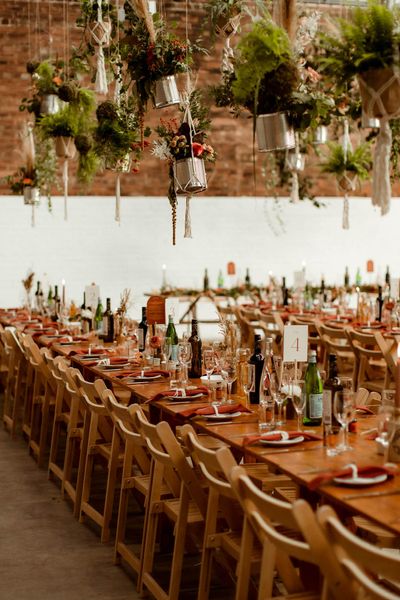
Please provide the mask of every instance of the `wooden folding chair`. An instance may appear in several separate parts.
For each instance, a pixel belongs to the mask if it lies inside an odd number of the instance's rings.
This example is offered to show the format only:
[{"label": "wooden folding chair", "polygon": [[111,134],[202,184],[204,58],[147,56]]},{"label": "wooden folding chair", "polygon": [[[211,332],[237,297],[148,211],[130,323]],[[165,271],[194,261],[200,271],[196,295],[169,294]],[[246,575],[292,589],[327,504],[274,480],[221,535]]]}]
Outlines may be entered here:
[{"label": "wooden folding chair", "polygon": [[4,367],[3,374],[7,374],[5,385],[5,391],[2,417],[4,426],[14,438],[22,415],[24,388],[26,384],[27,360],[25,353],[13,331],[7,330],[2,332],[3,344],[3,358],[2,367]]},{"label": "wooden folding chair", "polygon": [[[138,405],[132,405],[129,409],[133,417],[135,426],[143,435],[152,459],[150,491],[146,508],[145,527],[145,537],[142,543],[141,575],[138,584],[138,591],[142,593],[144,585],[157,600],[178,600],[187,534],[197,531],[197,536],[204,525],[207,501],[205,494],[194,470],[190,464],[168,423],[162,421],[156,425],[151,425]],[[158,522],[162,514],[174,525],[174,546],[167,593],[163,588],[154,570],[156,534]],[[166,487],[170,492],[171,498],[162,498],[162,490]]]},{"label": "wooden folding chair", "polygon": [[322,343],[324,346],[324,369],[328,374],[328,360],[329,354],[334,354],[337,358],[338,370],[340,375],[352,376],[355,379],[356,361],[354,351],[348,340],[348,336],[344,327],[333,326],[321,322],[317,322],[316,325],[320,335]]},{"label": "wooden folding chair", "polygon": [[277,311],[272,311],[268,313],[260,311],[258,312],[259,322],[259,327],[263,330],[266,337],[272,337],[273,341],[273,352],[277,354],[281,354],[281,348],[284,328],[284,324],[279,312]]},{"label": "wooden folding chair", "polygon": [[390,376],[382,350],[379,347],[375,335],[366,333],[361,333],[352,329],[348,328],[346,330],[350,344],[356,357],[355,383],[354,388],[363,387],[371,391],[375,391],[382,393],[383,389],[389,388]]},{"label": "wooden folding chair", "polygon": [[353,598],[369,598],[378,600],[394,600],[400,597],[400,556],[396,553],[389,552],[364,541],[352,533],[341,523],[333,509],[327,505],[318,509],[317,517],[338,560],[351,582],[353,590]]},{"label": "wooden folding chair", "polygon": [[[84,470],[81,501],[79,513],[80,522],[84,522],[87,516],[101,527],[101,542],[108,542],[110,538],[110,527],[117,482],[117,471],[122,468],[123,456],[120,452],[120,439],[118,435],[114,435],[114,427],[108,412],[101,399],[102,393],[107,389],[103,380],[98,379],[92,384],[83,380],[80,383],[80,392],[84,413],[83,446],[86,454],[84,458]],[[106,489],[96,496],[94,488],[95,484],[95,468],[98,464],[103,466],[107,477]]]},{"label": "wooden folding chair", "polygon": [[[350,600],[354,598],[349,592],[346,578],[318,525],[310,506],[304,500],[298,500],[293,504],[280,501],[262,492],[251,480],[242,467],[236,466],[231,469],[229,478],[236,495],[242,506],[246,517],[241,554],[239,564],[239,582],[249,580],[249,569],[248,558],[256,538],[263,547],[260,574],[258,600],[265,600],[272,597],[275,573],[278,572],[286,592],[278,598],[287,599],[294,598],[303,600],[333,597],[337,600]],[[320,582],[315,580],[315,573],[307,577],[307,569],[312,565],[319,567],[323,576],[322,591]],[[227,449],[220,449],[217,454],[221,462],[226,461]],[[309,533],[306,539],[299,523],[300,518]],[[313,538],[316,551],[312,550],[308,538]],[[330,576],[329,582],[335,584],[328,588],[327,571]]]},{"label": "wooden folding chair", "polygon": [[[65,435],[68,426],[70,403],[65,400],[68,393],[66,389],[65,373],[68,367],[68,362],[64,358],[49,364],[50,371],[56,386],[56,392],[54,408],[54,415],[48,469],[48,473],[49,479],[57,478],[62,483],[64,475],[64,458],[65,454],[60,449],[62,433],[62,429],[65,428]],[[60,453],[62,456],[60,460]]]},{"label": "wooden folding chair", "polygon": [[[132,496],[138,501],[143,514],[146,500],[150,495],[150,466],[151,462],[148,454],[145,440],[135,429],[129,408],[119,404],[111,390],[103,390],[102,399],[114,422],[116,434],[120,436],[124,447],[124,459],[122,473],[117,525],[115,541],[114,558],[116,564],[120,563],[123,558],[139,577],[141,564],[140,555],[140,544],[144,536],[144,524],[141,530],[139,526],[139,536],[132,539],[132,536],[128,536],[128,516],[129,500]],[[165,487],[161,492],[161,497],[169,496],[169,490]],[[137,517],[136,522],[140,520]]]}]

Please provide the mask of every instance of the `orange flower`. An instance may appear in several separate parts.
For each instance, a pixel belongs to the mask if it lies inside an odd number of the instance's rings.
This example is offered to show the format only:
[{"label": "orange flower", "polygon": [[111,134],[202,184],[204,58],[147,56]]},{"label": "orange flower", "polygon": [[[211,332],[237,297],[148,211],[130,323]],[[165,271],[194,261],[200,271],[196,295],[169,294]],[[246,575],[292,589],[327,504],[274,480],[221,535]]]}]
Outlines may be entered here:
[{"label": "orange flower", "polygon": [[31,185],[33,184],[33,180],[27,177],[25,177],[22,182],[24,186],[25,185]]},{"label": "orange flower", "polygon": [[58,76],[56,76],[52,78],[53,83],[54,83],[59,86],[62,84],[62,79]]}]

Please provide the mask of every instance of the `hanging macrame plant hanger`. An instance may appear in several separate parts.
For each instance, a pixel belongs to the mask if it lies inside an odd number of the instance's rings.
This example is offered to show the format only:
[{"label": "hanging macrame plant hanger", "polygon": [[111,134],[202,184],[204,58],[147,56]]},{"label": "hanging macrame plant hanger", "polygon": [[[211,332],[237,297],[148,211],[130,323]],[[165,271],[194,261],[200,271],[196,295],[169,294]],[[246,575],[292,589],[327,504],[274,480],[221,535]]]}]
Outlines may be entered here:
[{"label": "hanging macrame plant hanger", "polygon": [[89,24],[90,35],[97,46],[96,58],[97,62],[95,86],[95,91],[100,94],[107,94],[108,92],[107,74],[105,66],[105,58],[103,49],[109,46],[111,38],[112,26],[110,19],[107,17],[103,17],[103,11],[102,2],[107,5],[107,0],[97,0],[97,4],[98,8],[97,13],[97,19],[93,24]]}]

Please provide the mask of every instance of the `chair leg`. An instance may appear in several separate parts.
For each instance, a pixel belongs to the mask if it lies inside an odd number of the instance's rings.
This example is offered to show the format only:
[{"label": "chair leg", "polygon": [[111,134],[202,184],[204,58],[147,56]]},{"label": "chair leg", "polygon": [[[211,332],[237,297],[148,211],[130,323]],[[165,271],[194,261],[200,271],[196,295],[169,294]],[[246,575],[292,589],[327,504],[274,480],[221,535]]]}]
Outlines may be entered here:
[{"label": "chair leg", "polygon": [[120,438],[114,427],[111,449],[111,453],[108,468],[107,483],[104,507],[103,525],[101,535],[101,542],[108,542],[110,538],[110,525],[112,514],[114,501],[118,467],[118,461],[121,443]]},{"label": "chair leg", "polygon": [[186,531],[188,515],[189,501],[188,493],[184,490],[182,493],[179,512],[178,520],[175,527],[175,540],[171,570],[168,600],[178,600],[181,580],[181,576],[185,546]]}]

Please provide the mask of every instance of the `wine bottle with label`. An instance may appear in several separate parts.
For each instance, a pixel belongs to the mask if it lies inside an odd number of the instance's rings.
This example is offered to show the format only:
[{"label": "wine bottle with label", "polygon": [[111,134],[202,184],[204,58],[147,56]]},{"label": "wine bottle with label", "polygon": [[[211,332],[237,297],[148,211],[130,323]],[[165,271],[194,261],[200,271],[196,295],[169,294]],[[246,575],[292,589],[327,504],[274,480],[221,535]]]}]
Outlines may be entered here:
[{"label": "wine bottle with label", "polygon": [[103,306],[100,297],[98,299],[98,303],[95,314],[94,319],[94,329],[96,334],[101,338],[103,337]]},{"label": "wine bottle with label", "polygon": [[303,424],[307,426],[321,426],[323,410],[323,386],[317,365],[317,354],[315,350],[311,350],[309,357],[309,361],[305,375],[303,393],[305,396],[305,407],[303,420]]},{"label": "wine bottle with label", "polygon": [[343,388],[338,377],[337,356],[333,354],[329,354],[329,365],[328,376],[323,387],[323,409],[322,420],[324,431],[324,440],[325,438],[326,432],[332,431],[334,433],[338,433],[341,427],[334,414],[333,405],[334,407],[334,398],[336,393],[340,392]]},{"label": "wine bottle with label", "polygon": [[138,326],[137,334],[138,336],[138,348],[140,352],[144,352],[146,344],[146,338],[147,334],[148,326],[147,322],[146,307],[142,307],[142,318]]},{"label": "wine bottle with label", "polygon": [[209,282],[208,271],[209,270],[205,269],[203,283],[203,289],[204,291],[208,291],[209,289]]},{"label": "wine bottle with label", "polygon": [[251,285],[251,281],[250,277],[249,268],[246,268],[245,285],[246,289],[250,289]]},{"label": "wine bottle with label", "polygon": [[192,319],[192,328],[191,335],[188,340],[191,345],[192,349],[192,354],[191,363],[189,371],[189,378],[200,378],[202,374],[202,342],[198,333],[198,323],[196,319]]},{"label": "wine bottle with label", "polygon": [[222,272],[222,270],[219,270],[217,282],[217,287],[220,289],[224,288],[224,280]]},{"label": "wine bottle with label", "polygon": [[84,291],[83,299],[83,303],[81,306],[81,322],[82,332],[83,334],[87,334],[91,331],[92,327],[92,324],[93,316],[90,308],[86,306],[86,294]]},{"label": "wine bottle with label", "polygon": [[168,324],[165,336],[166,338],[170,338],[171,342],[171,353],[170,360],[176,362],[177,362],[178,358],[178,338],[173,320],[172,315],[168,315]]},{"label": "wine bottle with label", "polygon": [[54,289],[53,308],[53,313],[52,317],[51,317],[53,321],[57,321],[59,317],[60,313],[61,305],[61,300],[58,294],[58,285],[55,285]]},{"label": "wine bottle with label", "polygon": [[344,286],[346,289],[350,287],[350,279],[348,267],[347,265],[345,268],[344,282]]},{"label": "wine bottle with label", "polygon": [[110,343],[114,342],[114,316],[111,309],[111,302],[110,298],[106,298],[106,309],[103,314],[103,338],[105,342]]},{"label": "wine bottle with label", "polygon": [[254,337],[254,352],[249,361],[250,364],[254,364],[255,368],[255,381],[254,392],[250,392],[250,404],[259,404],[260,398],[260,384],[263,370],[264,362],[264,357],[262,352],[261,343],[261,337],[258,333]]}]

